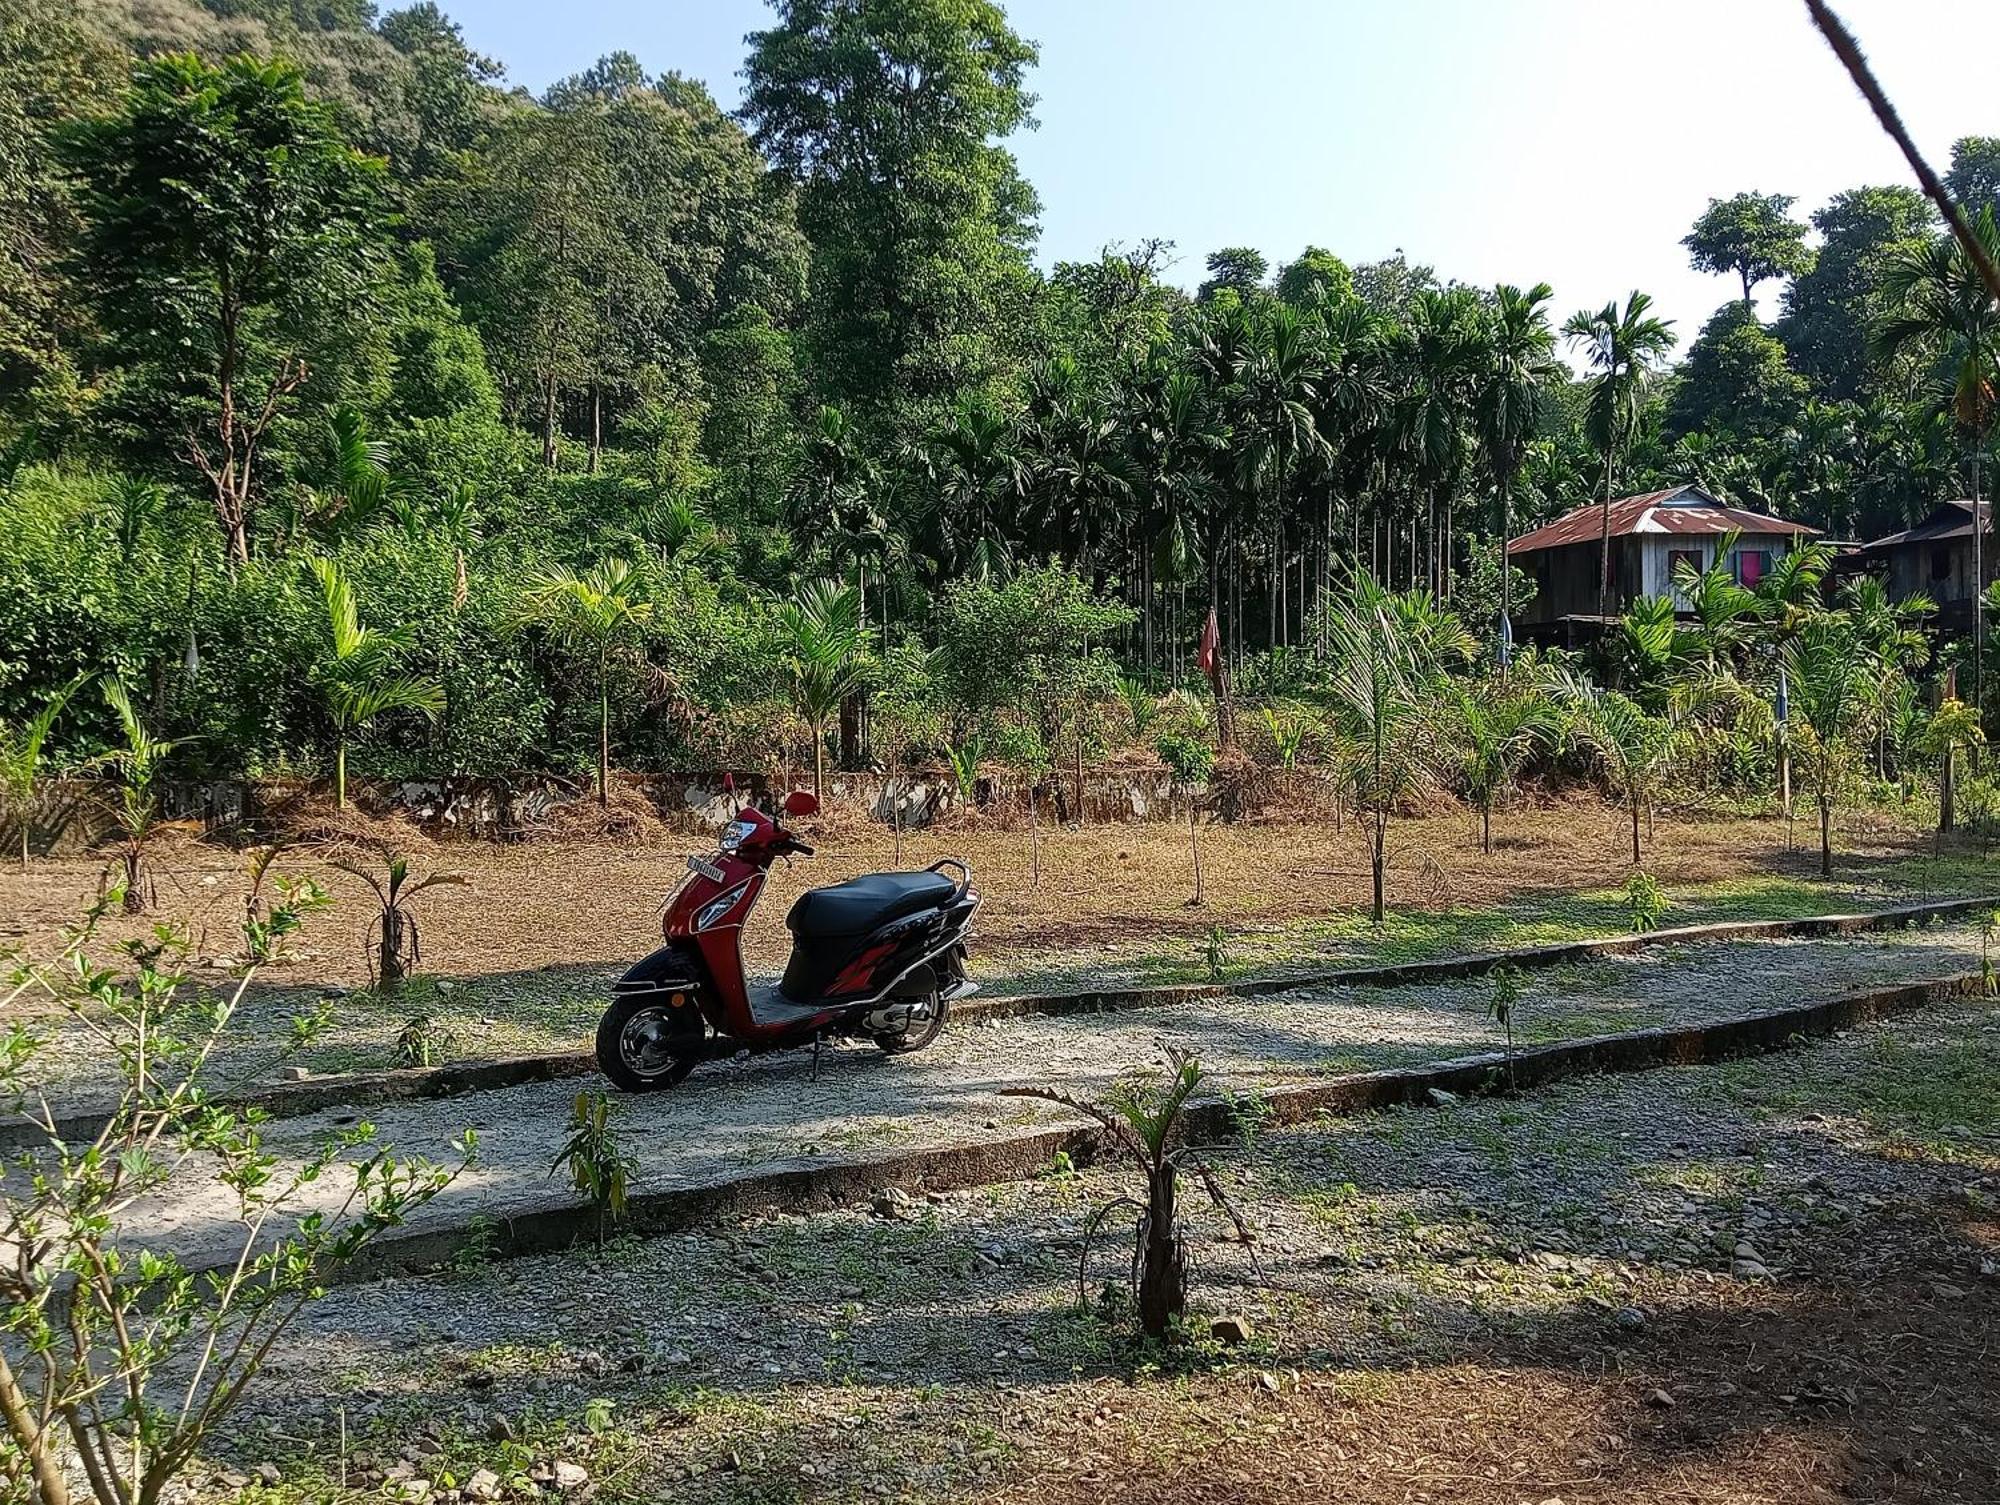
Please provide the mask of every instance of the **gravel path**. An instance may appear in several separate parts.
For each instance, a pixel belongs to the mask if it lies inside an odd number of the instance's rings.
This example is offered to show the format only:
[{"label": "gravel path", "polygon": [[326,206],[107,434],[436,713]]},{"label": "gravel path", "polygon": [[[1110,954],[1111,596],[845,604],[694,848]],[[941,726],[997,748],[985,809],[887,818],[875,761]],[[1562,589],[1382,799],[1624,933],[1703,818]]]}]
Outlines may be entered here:
[{"label": "gravel path", "polygon": [[[1047,1106],[998,1096],[1003,1087],[1042,1083],[1092,1097],[1127,1072],[1158,1066],[1166,1043],[1197,1051],[1218,1086],[1240,1091],[1303,1082],[1330,1074],[1441,1059],[1495,1046],[1505,1038],[1488,1014],[1489,980],[1387,989],[1322,989],[1066,1019],[1017,1017],[951,1030],[920,1056],[888,1059],[866,1045],[827,1051],[816,1083],[803,1053],[710,1065],[673,1092],[618,1099],[618,1137],[637,1159],[642,1190],[705,1185],[756,1170],[966,1142],[1060,1116]],[[1859,938],[1675,946],[1529,975],[1515,1026],[1523,1040],[1551,1040],[1772,1010],[1877,984],[1968,971],[1979,964],[1976,931],[1941,928]],[[467,1126],[480,1136],[479,1160],[414,1220],[416,1226],[448,1226],[571,1201],[566,1182],[550,1178],[576,1082],[539,1084],[439,1101],[386,1105],[367,1115],[385,1142],[406,1153],[440,1156]],[[187,1252],[234,1244],[233,1207],[197,1165],[133,1210],[129,1224],[140,1237]],[[296,1156],[357,1120],[355,1111],[332,1111],[271,1124],[266,1144]],[[343,1178],[331,1175],[312,1193],[324,1205],[344,1194]]]},{"label": "gravel path", "polygon": [[[1995,1254],[1935,1209],[1991,1210],[2000,1191],[2000,1013],[1966,1002],[1777,1055],[1714,1066],[1564,1083],[1533,1095],[1305,1126],[1220,1158],[1220,1174],[1257,1229],[1268,1283],[1258,1283],[1221,1222],[1195,1208],[1198,1303],[1240,1316],[1253,1341],[1210,1377],[1132,1380],[1071,1302],[1084,1221],[1130,1179],[1105,1170],[940,1196],[893,1219],[852,1210],[777,1219],[333,1294],[292,1333],[230,1447],[236,1469],[274,1458],[304,1487],[334,1471],[335,1407],[357,1485],[579,1459],[610,1499],[708,1501],[903,1498],[1117,1498],[1089,1481],[1128,1445],[1156,1472],[1211,1415],[1242,1412],[1243,1447],[1226,1464],[1278,1481],[1265,1425],[1324,1386],[1332,1410],[1297,1438],[1295,1460],[1323,1450],[1367,1488],[1300,1491],[1300,1498],[1409,1499],[1434,1486],[1452,1437],[1412,1452],[1407,1416],[1375,1432],[1370,1408],[1465,1364],[1488,1377],[1420,1404],[1416,1424],[1529,1404],[1495,1432],[1473,1424],[1461,1468],[1488,1473],[1497,1456],[1519,1488],[1441,1495],[1452,1500],[1813,1500],[1830,1458],[1857,1471],[1859,1498],[1986,1500],[1996,1477],[1980,1387],[1993,1367],[1975,1337],[2000,1281]],[[1893,958],[1842,958],[1802,945],[1790,960],[1836,978]],[[1260,1491],[1197,1488],[1178,1498],[1275,1498]],[[1119,1250],[1101,1244],[1093,1285],[1116,1274]],[[1711,979],[1730,975],[1725,956],[1686,961]],[[1901,960],[1962,959],[1944,940]],[[610,1429],[583,1423],[587,1405],[616,1417]]]}]

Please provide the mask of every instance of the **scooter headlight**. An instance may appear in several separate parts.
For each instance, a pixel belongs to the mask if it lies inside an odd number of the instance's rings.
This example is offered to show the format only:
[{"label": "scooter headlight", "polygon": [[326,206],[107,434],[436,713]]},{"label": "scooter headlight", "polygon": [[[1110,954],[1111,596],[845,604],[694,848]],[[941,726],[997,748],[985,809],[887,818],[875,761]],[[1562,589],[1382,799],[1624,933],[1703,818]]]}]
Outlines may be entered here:
[{"label": "scooter headlight", "polygon": [[720,849],[725,852],[734,852],[756,830],[752,822],[738,820],[733,822],[723,830],[720,840]]}]

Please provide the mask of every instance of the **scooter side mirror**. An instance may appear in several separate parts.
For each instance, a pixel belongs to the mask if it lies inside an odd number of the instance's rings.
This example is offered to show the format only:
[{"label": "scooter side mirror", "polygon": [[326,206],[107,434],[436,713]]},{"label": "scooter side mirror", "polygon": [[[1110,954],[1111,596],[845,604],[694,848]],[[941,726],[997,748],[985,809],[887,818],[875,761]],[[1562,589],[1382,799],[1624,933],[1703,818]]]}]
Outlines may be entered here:
[{"label": "scooter side mirror", "polygon": [[820,801],[811,792],[796,790],[786,796],[782,808],[786,815],[798,818],[811,817],[820,811]]}]

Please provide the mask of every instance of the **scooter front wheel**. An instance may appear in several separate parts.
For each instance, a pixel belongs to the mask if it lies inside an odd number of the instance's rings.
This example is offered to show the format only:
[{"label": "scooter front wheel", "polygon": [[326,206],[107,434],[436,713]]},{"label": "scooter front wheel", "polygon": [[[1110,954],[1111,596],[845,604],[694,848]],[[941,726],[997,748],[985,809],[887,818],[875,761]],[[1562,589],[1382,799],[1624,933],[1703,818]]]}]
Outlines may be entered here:
[{"label": "scooter front wheel", "polygon": [[690,999],[675,1007],[656,994],[615,999],[598,1024],[595,1053],[599,1068],[619,1089],[629,1092],[655,1091],[673,1086],[684,1080],[704,1057],[706,1039],[701,1014]]},{"label": "scooter front wheel", "polygon": [[878,1033],[871,1037],[879,1048],[890,1054],[905,1054],[921,1050],[933,1042],[945,1027],[949,1005],[941,996],[933,994],[922,1015],[913,1012],[906,1027],[902,1031]]}]

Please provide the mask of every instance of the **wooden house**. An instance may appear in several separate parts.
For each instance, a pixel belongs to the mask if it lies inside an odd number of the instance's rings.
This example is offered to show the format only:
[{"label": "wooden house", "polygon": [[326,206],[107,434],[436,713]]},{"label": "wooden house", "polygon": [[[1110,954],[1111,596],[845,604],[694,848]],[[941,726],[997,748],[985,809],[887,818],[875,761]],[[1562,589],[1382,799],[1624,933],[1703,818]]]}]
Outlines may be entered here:
[{"label": "wooden house", "polygon": [[[1892,601],[1919,594],[1927,595],[1939,608],[1936,624],[1950,630],[1970,630],[1975,587],[1973,526],[1974,504],[1966,498],[1941,503],[1913,527],[1864,544],[1860,552],[1860,567],[1881,578]],[[1984,584],[1989,585],[2000,575],[1988,503],[1980,502],[1977,513],[1985,534],[1983,541]]]},{"label": "wooden house", "polygon": [[[1724,504],[1692,485],[1626,497],[1611,503],[1609,519],[1610,557],[1609,613],[1615,620],[1637,597],[1673,594],[1673,576],[1683,559],[1704,571],[1714,563],[1717,550],[1727,535],[1738,534],[1727,559],[1735,580],[1752,588],[1778,560],[1818,530],[1794,522]],[[1607,625],[1598,612],[1601,541],[1605,524],[1603,505],[1591,501],[1508,543],[1508,560],[1535,580],[1535,596],[1514,613],[1514,629],[1521,638],[1558,643],[1590,637]]]}]

